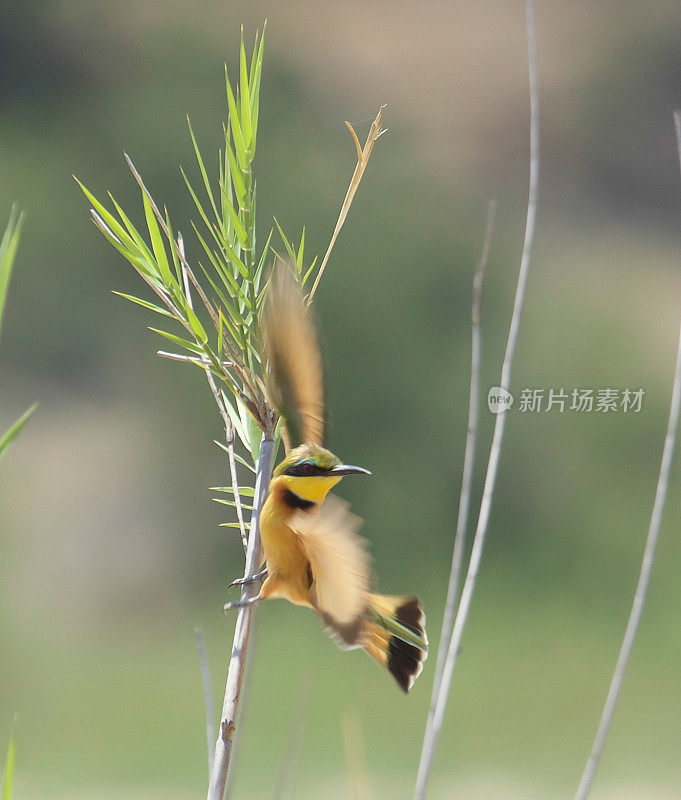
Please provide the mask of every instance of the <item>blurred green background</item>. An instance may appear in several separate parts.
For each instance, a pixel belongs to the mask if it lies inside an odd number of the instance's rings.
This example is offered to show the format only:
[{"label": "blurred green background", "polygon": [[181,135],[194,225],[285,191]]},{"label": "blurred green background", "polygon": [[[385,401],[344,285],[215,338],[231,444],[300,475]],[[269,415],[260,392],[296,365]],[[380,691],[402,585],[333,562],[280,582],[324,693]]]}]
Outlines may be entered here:
[{"label": "blurred green background", "polygon": [[[13,200],[28,212],[0,348],[0,430],[36,399],[41,406],[0,466],[0,747],[19,713],[16,798],[202,798],[206,780],[203,701],[193,627],[204,627],[217,698],[221,698],[234,620],[221,615],[226,583],[242,570],[242,549],[207,487],[225,482],[226,466],[213,442],[220,424],[199,371],[158,359],[148,314],[109,293],[141,289],[132,271],[94,230],[72,172],[101,196],[108,188],[141,221],[138,191],[121,158],[125,149],[186,235],[189,256],[199,256],[188,219],[196,216],[178,170],[180,162],[196,175],[184,114],[189,113],[206,157],[217,152],[224,112],[223,61],[234,67],[241,21],[248,37],[268,18],[257,167],[260,241],[276,216],[292,235],[305,223],[310,251],[326,248],[355,160],[343,119],[350,119],[362,138],[382,102],[389,133],[380,140],[316,298],[329,370],[332,450],[373,470],[373,478],[346,480],[339,491],[365,519],[382,592],[419,592],[427,609],[433,654],[411,696],[405,697],[363,654],[337,652],[311,614],[282,603],[267,604],[259,615],[256,665],[234,797],[271,798],[302,684],[309,684],[295,798],[348,797],[341,725],[345,717],[361,728],[373,797],[410,798],[433,675],[458,499],[468,399],[470,278],[481,247],[487,199],[498,198],[498,216],[484,298],[484,390],[497,383],[519,261],[527,194],[528,110],[524,14],[521,2],[242,2],[24,0],[0,5],[0,219],[6,220]],[[570,798],[591,743],[635,587],[664,436],[681,302],[681,192],[671,114],[681,103],[681,19],[669,2],[586,4],[536,0],[542,159],[538,230],[512,387],[643,387],[647,394],[640,414],[511,414],[479,585],[454,682],[432,784],[433,798]],[[662,800],[681,796],[680,469],[676,460],[649,599],[593,797]],[[476,506],[493,418],[482,411]]]}]

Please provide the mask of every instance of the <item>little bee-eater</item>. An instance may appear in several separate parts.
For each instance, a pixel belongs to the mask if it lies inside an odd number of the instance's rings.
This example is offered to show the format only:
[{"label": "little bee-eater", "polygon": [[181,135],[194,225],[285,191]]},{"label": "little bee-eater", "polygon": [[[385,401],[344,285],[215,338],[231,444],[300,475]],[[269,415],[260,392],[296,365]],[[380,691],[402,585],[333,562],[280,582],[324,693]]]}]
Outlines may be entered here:
[{"label": "little bee-eater", "polygon": [[428,647],[421,604],[417,597],[379,595],[370,592],[370,567],[365,540],[357,534],[362,520],[350,513],[347,504],[327,493],[347,474],[370,474],[366,469],[342,463],[340,459],[323,447],[324,413],[323,369],[315,329],[298,283],[287,264],[279,266],[272,275],[264,316],[264,350],[269,366],[267,393],[282,417],[287,455],[275,470],[260,517],[260,530],[267,575],[258,596],[260,600],[279,597],[316,610],[341,648],[363,648],[378,664],[387,670],[407,693],[422,670]]}]

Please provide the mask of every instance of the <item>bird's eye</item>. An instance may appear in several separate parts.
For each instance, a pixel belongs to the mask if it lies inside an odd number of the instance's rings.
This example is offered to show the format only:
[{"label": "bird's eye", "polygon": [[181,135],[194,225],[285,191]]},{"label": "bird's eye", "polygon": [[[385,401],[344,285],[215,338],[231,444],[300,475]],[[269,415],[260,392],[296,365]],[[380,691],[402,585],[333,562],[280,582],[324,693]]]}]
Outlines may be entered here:
[{"label": "bird's eye", "polygon": [[316,470],[314,465],[310,463],[306,463],[301,466],[301,471],[303,476],[312,476],[315,474]]}]

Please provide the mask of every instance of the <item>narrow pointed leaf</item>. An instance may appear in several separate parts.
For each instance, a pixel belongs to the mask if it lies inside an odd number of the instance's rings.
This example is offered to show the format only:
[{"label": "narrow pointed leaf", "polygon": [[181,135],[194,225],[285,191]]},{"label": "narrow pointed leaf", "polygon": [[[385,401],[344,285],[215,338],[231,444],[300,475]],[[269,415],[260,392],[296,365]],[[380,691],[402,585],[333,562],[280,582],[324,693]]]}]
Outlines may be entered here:
[{"label": "narrow pointed leaf", "polygon": [[37,404],[34,404],[21,415],[16,421],[0,438],[0,458],[8,446],[18,434],[37,407]]}]

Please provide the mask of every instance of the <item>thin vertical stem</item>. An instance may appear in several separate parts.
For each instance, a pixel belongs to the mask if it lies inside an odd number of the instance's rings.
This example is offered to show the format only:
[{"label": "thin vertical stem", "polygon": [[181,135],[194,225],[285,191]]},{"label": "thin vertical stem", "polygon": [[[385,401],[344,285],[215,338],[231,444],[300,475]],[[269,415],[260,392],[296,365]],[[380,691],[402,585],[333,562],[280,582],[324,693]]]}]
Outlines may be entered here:
[{"label": "thin vertical stem", "polygon": [[[247,657],[249,638],[256,611],[256,604],[242,606],[238,610],[232,649],[221,716],[220,729],[217,739],[211,777],[206,800],[223,800],[226,781],[229,768],[245,666]],[[267,495],[274,461],[275,444],[272,438],[263,438],[260,447],[256,476],[253,509],[249,530],[244,577],[248,577],[256,573],[262,561],[262,552],[259,529],[259,514]],[[257,594],[259,588],[252,582],[242,584],[241,601],[246,602]]]},{"label": "thin vertical stem", "polygon": [[212,768],[213,754],[213,744],[215,740],[214,707],[212,684],[206,648],[203,633],[200,627],[195,627],[195,634],[198,652],[202,682],[204,694],[206,726],[207,751],[208,757],[208,774],[210,778]]},{"label": "thin vertical stem", "polygon": [[436,708],[436,703],[441,683],[448,646],[452,633],[459,591],[459,585],[469,510],[473,470],[475,459],[479,409],[481,346],[481,328],[480,324],[482,289],[488,258],[496,211],[496,200],[490,200],[488,204],[487,219],[482,252],[474,274],[471,316],[472,329],[471,346],[471,374],[468,421],[457,522],[444,616],[437,658],[427,729],[431,727]]},{"label": "thin vertical stem", "polygon": [[[467,573],[449,644],[440,687],[430,728],[426,728],[413,800],[424,800],[435,751],[441,730],[453,673],[457,662],[463,633],[471,605],[484,546],[500,457],[507,412],[501,412],[496,416],[477,526]],[[530,179],[524,240],[513,311],[501,373],[500,387],[508,391],[526,289],[536,218],[539,169],[539,135],[536,43],[532,0],[526,0],[526,21],[528,52],[530,102]]]},{"label": "thin vertical stem", "polygon": [[[651,575],[662,516],[665,504],[681,408],[681,330],[680,330],[667,431],[664,444],[654,503],[636,591],[626,629],[593,745],[575,796],[575,800],[585,800],[590,791],[608,733],[641,617]],[[681,112],[675,111],[674,116],[679,161],[681,167]]]}]

